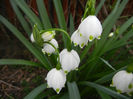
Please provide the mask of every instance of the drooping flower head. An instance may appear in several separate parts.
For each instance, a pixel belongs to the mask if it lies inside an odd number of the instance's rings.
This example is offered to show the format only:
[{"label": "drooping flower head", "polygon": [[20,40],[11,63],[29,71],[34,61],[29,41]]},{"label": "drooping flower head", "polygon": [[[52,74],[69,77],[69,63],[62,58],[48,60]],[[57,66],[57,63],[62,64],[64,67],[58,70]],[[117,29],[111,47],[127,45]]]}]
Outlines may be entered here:
[{"label": "drooping flower head", "polygon": [[65,85],[66,80],[66,76],[63,70],[59,69],[61,70],[57,70],[56,68],[52,68],[54,69],[51,69],[48,73],[46,77],[48,87],[51,88],[53,88],[57,93],[58,95],[61,90]]},{"label": "drooping flower head", "polygon": [[36,41],[35,40],[33,36],[33,32],[32,34],[31,32],[30,39],[32,43]]},{"label": "drooping flower head", "polygon": [[66,72],[65,73],[71,72],[69,71],[74,70],[78,68],[80,61],[79,55],[78,54],[75,50],[71,50],[70,53],[67,49],[63,49],[65,50],[62,50],[59,56],[60,56],[60,61],[62,69]]},{"label": "drooping flower head", "polygon": [[45,41],[49,41],[53,39],[55,35],[55,31],[47,31],[49,32],[44,32],[42,35],[42,39]]},{"label": "drooping flower head", "polygon": [[[49,43],[51,43],[52,45],[49,44],[48,43],[44,43],[44,46],[43,46],[42,52],[45,54],[46,52],[48,55],[50,55],[55,52],[55,48],[58,48],[58,44],[57,41],[55,39],[52,39]],[[55,48],[53,46],[55,46]],[[54,45],[52,46],[52,45]]]},{"label": "drooping flower head", "polygon": [[119,93],[128,93],[128,94],[133,91],[133,74],[131,73],[126,72],[128,71],[123,70],[121,71],[120,71],[113,76],[112,82],[111,86],[115,87]]},{"label": "drooping flower head", "polygon": [[82,49],[88,42],[88,40],[91,41],[96,38],[99,39],[100,39],[100,38],[102,31],[102,26],[100,22],[96,16],[92,15],[89,16],[83,20],[76,31],[72,34],[71,39],[75,45],[79,45]]}]

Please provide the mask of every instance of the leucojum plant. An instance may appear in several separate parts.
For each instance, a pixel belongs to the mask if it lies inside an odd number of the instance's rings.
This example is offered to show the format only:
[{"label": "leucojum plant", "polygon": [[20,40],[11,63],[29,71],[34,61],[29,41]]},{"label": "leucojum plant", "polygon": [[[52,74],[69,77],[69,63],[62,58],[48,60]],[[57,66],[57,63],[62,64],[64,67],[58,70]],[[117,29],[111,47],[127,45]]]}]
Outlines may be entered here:
[{"label": "leucojum plant", "polygon": [[[0,22],[6,26],[25,46],[34,56],[38,59],[39,63],[33,62],[27,60],[19,59],[0,59],[0,65],[20,65],[33,66],[37,68],[43,68],[48,70],[44,83],[31,91],[24,99],[42,99],[46,98],[51,99],[86,99],[90,98],[97,99],[101,96],[101,99],[112,99],[116,98],[121,99],[130,99],[133,91],[133,73],[132,75],[133,68],[132,61],[133,57],[128,53],[132,46],[133,41],[129,39],[132,38],[133,34],[132,24],[133,22],[133,17],[130,17],[126,22],[121,25],[115,25],[120,16],[128,1],[129,0],[116,0],[115,6],[113,6],[111,13],[105,18],[103,22],[98,19],[97,15],[106,0],[101,0],[95,10],[95,0],[89,0],[87,1],[83,16],[79,25],[77,29],[74,28],[74,24],[72,16],[70,14],[70,26],[68,29],[64,17],[61,2],[60,0],[53,0],[59,24],[59,28],[52,28],[52,26],[48,16],[46,10],[43,0],[36,0],[37,5],[40,17],[38,17],[35,15],[25,2],[24,0],[9,0],[12,6],[14,11],[24,30],[29,36],[31,42],[28,41],[19,30],[8,21],[4,17],[0,15]],[[60,32],[63,38],[64,46],[60,47],[57,40],[55,38],[56,34],[56,38]],[[124,47],[130,44],[130,47]],[[23,17],[22,11],[25,15]],[[113,64],[114,66],[110,65]]]}]

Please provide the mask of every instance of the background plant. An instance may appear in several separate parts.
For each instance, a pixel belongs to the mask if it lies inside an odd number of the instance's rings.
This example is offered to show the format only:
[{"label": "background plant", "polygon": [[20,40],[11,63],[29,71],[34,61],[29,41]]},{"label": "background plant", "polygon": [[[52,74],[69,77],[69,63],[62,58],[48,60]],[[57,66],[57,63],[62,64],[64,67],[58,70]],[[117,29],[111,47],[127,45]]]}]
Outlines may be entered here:
[{"label": "background plant", "polygon": [[[60,95],[56,95],[54,92],[47,90],[43,92],[46,88],[46,84],[43,84],[35,89],[28,95],[24,98],[31,97],[45,97],[49,96],[49,98],[58,98],[56,97],[62,98],[79,99],[82,97],[84,98],[89,92],[91,96],[97,92],[103,99],[106,98],[111,98],[111,96],[117,98],[122,98],[124,99],[129,97],[119,94],[118,94],[113,90],[109,88],[108,88],[113,75],[120,69],[126,69],[125,65],[126,66],[127,66],[131,63],[132,59],[132,57],[128,55],[128,51],[130,48],[125,50],[123,46],[131,44],[132,44],[132,41],[128,39],[133,37],[131,24],[133,23],[133,17],[130,18],[121,26],[114,25],[120,16],[128,0],[117,0],[117,1],[112,11],[106,19],[102,23],[104,31],[103,32],[100,41],[94,41],[91,43],[89,43],[87,47],[86,47],[82,50],[77,47],[78,48],[74,48],[79,52],[80,58],[82,61],[80,65],[79,71],[75,71],[71,72],[68,76],[68,84],[67,82],[68,89],[66,88]],[[39,27],[39,29],[48,29],[52,28],[52,26],[49,20],[49,18],[46,12],[45,7],[42,0],[37,0],[38,9],[40,13],[40,19],[35,15],[23,0],[11,0],[11,3],[18,18],[27,34],[30,35],[30,34],[32,30],[29,26],[33,27],[33,25],[37,23]],[[1,65],[7,64],[11,65],[12,64],[21,64],[21,65],[41,67],[46,69],[48,70],[52,68],[54,68],[50,65],[54,63],[50,62],[47,56],[43,55],[36,45],[32,45],[11,23],[7,21],[4,17],[0,16],[0,21],[23,43],[40,62],[41,63],[37,63],[25,60],[9,59],[1,59],[0,62]],[[65,21],[61,4],[60,0],[54,0],[53,2],[55,7],[59,23],[60,28],[66,31],[67,31],[67,27]],[[100,2],[100,3],[96,9],[96,14],[97,16],[99,10],[102,6],[104,2],[104,0]],[[28,23],[27,22],[20,11],[20,9],[23,11],[29,20],[30,24]],[[67,39],[63,34],[64,48],[67,45],[66,40]],[[110,32],[114,32],[114,36],[110,39],[108,36]],[[122,51],[122,53],[117,54],[117,51]],[[111,61],[112,66],[110,65],[108,61]],[[86,85],[91,87],[86,87],[82,85]],[[71,22],[71,29],[73,25]],[[89,76],[89,75],[93,75],[94,76]],[[93,87],[94,89],[90,88]],[[132,65],[129,66],[132,67]],[[43,93],[46,92],[46,94]],[[119,48],[122,47],[121,49]],[[104,70],[103,68],[104,65]],[[87,81],[92,81],[90,82]],[[96,92],[95,91],[96,88]]]}]

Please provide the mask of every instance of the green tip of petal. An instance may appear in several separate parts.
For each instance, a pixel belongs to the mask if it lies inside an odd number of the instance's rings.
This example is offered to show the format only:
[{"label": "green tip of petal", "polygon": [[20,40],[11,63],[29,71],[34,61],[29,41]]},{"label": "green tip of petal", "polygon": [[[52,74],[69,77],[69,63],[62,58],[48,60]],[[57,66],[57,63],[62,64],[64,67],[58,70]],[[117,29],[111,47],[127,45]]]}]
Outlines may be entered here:
[{"label": "green tip of petal", "polygon": [[99,35],[97,39],[101,39],[101,35],[100,37]]},{"label": "green tip of petal", "polygon": [[47,52],[48,56],[52,55],[49,53],[48,53]]},{"label": "green tip of petal", "polygon": [[94,37],[91,35],[89,37],[89,41],[92,41]]},{"label": "green tip of petal", "polygon": [[112,83],[111,82],[110,86],[113,87],[113,80]]},{"label": "green tip of petal", "polygon": [[64,71],[65,74],[68,74],[68,71]]},{"label": "green tip of petal", "polygon": [[84,43],[82,43],[81,46],[82,49],[84,47]]},{"label": "green tip of petal", "polygon": [[46,87],[49,88],[49,87],[48,83]]},{"label": "green tip of petal", "polygon": [[59,94],[60,90],[58,87],[56,90],[57,94]]},{"label": "green tip of petal", "polygon": [[77,46],[77,43],[74,43],[74,46]]},{"label": "green tip of petal", "polygon": [[118,93],[122,93],[122,91],[121,90],[117,90]]},{"label": "green tip of petal", "polygon": [[129,84],[128,88],[130,89],[133,88],[132,84]]},{"label": "green tip of petal", "polygon": [[44,50],[42,50],[43,54],[46,54]]},{"label": "green tip of petal", "polygon": [[77,68],[74,70],[78,71],[80,69]]},{"label": "green tip of petal", "polygon": [[80,34],[80,38],[82,36],[81,32]]}]

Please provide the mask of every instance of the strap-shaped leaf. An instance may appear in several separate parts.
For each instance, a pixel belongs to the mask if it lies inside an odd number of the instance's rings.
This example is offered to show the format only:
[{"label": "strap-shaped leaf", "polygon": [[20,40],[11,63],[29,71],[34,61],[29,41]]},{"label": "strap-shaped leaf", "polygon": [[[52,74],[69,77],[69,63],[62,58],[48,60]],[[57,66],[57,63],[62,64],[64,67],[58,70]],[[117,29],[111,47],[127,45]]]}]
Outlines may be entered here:
[{"label": "strap-shaped leaf", "polygon": [[0,20],[13,34],[23,43],[34,56],[36,56],[37,59],[43,64],[46,69],[50,69],[49,65],[50,67],[50,64],[47,58],[45,57],[47,56],[45,56],[38,50],[24,37],[21,32],[16,29],[16,27],[15,27],[2,16],[0,14]]},{"label": "strap-shaped leaf", "polygon": [[[24,99],[35,99],[36,97],[37,96],[43,91],[47,88],[47,84],[45,84],[47,83],[43,84],[39,86],[33,90],[26,96],[25,95]],[[45,93],[44,92],[44,94],[45,94]]]},{"label": "strap-shaped leaf", "polygon": [[86,81],[80,83],[81,85],[85,85],[91,87],[92,87],[101,91],[115,98],[122,99],[131,99],[129,97],[125,96],[114,91],[101,85],[94,83]]},{"label": "strap-shaped leaf", "polygon": [[14,0],[10,0],[10,2],[14,11],[16,14],[16,15],[22,26],[28,35],[30,36],[31,32],[29,25],[24,18],[18,7],[16,6],[16,2]]},{"label": "strap-shaped leaf", "polygon": [[68,89],[69,93],[69,99],[81,99],[80,96],[80,95],[76,82],[71,82],[73,83],[67,82]]},{"label": "strap-shaped leaf", "polygon": [[38,9],[40,14],[41,19],[45,29],[47,29],[52,28],[49,18],[47,14],[47,12],[44,4],[44,0],[36,0]]},{"label": "strap-shaped leaf", "polygon": [[104,59],[100,57],[101,60],[110,68],[115,71],[116,70],[113,66],[109,64],[109,62]]},{"label": "strap-shaped leaf", "polygon": [[28,6],[25,2],[24,0],[15,0],[17,4],[21,9],[29,18],[35,25],[36,23],[40,30],[41,28],[42,30],[42,25],[39,19]]},{"label": "strap-shaped leaf", "polygon": [[106,75],[99,79],[94,82],[97,83],[101,84],[111,80],[114,74],[121,70],[126,69],[128,67],[123,67],[118,70],[107,75]]},{"label": "strap-shaped leaf", "polygon": [[20,59],[0,59],[0,65],[24,65],[28,66],[26,65],[38,67],[42,67],[42,64],[36,63],[31,61]]},{"label": "strap-shaped leaf", "polygon": [[112,99],[111,96],[108,95],[101,91],[97,89],[98,94],[101,96],[101,99]]},{"label": "strap-shaped leaf", "polygon": [[106,0],[100,0],[100,2],[96,9],[95,15],[97,15],[100,10],[102,7],[105,1]]},{"label": "strap-shaped leaf", "polygon": [[[67,25],[66,24],[64,15],[63,10],[61,3],[61,0],[53,0],[56,12],[58,18],[59,26],[63,29],[67,31]],[[67,39],[63,33],[63,39],[65,48],[67,45],[67,41],[66,43]]]}]

